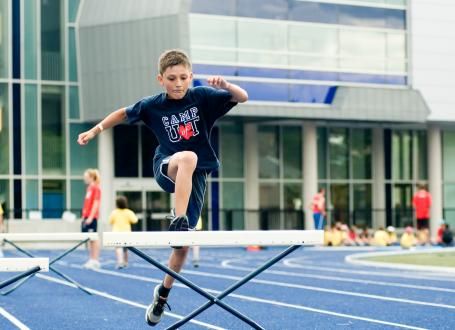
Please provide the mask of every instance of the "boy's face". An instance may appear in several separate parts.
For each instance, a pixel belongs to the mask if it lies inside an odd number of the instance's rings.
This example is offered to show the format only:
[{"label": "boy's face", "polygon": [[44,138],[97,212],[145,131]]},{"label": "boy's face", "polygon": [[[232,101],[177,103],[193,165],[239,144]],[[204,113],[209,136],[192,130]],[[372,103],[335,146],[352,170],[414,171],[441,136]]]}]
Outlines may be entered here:
[{"label": "boy's face", "polygon": [[157,79],[166,91],[168,98],[173,99],[182,99],[185,95],[190,85],[192,78],[192,73],[186,66],[182,65],[174,65],[176,66],[169,67],[161,74],[158,75]]}]

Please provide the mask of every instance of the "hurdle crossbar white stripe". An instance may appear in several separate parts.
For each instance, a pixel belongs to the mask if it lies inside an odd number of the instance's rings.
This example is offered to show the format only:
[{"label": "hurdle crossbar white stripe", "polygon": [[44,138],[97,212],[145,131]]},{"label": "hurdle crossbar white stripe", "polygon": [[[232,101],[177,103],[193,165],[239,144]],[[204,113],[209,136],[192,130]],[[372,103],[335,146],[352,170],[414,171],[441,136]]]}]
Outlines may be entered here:
[{"label": "hurdle crossbar white stripe", "polygon": [[0,258],[0,272],[21,272],[29,270],[37,266],[39,266],[42,272],[49,272],[49,258]]},{"label": "hurdle crossbar white stripe", "polygon": [[76,232],[74,233],[10,233],[0,234],[0,241],[7,240],[14,242],[71,242],[82,241],[88,239],[92,241],[100,239],[97,233],[86,233]]},{"label": "hurdle crossbar white stripe", "polygon": [[107,232],[103,233],[103,246],[126,247],[156,247],[179,246],[247,246],[251,245],[270,246],[303,245],[321,245],[323,242],[323,230],[272,230],[268,231],[200,231],[178,232]]}]

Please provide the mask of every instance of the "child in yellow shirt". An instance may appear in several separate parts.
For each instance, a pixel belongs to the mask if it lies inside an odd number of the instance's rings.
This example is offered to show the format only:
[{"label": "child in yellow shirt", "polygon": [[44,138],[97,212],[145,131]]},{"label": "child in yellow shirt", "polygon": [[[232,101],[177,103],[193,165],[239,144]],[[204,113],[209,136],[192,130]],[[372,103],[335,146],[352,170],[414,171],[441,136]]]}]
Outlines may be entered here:
[{"label": "child in yellow shirt", "polygon": [[414,234],[414,230],[412,227],[408,226],[409,227],[406,227],[405,231],[401,237],[400,242],[401,247],[404,249],[409,249],[415,246],[417,241],[415,236]]},{"label": "child in yellow shirt", "polygon": [[[127,198],[123,196],[118,196],[116,200],[116,208],[111,214],[109,218],[109,222],[112,226],[112,231],[117,232],[131,232],[131,225],[137,223],[138,219],[134,212],[127,208]],[[126,248],[118,247],[116,250],[117,263],[116,268],[119,269],[126,268],[128,265],[128,256]]]}]

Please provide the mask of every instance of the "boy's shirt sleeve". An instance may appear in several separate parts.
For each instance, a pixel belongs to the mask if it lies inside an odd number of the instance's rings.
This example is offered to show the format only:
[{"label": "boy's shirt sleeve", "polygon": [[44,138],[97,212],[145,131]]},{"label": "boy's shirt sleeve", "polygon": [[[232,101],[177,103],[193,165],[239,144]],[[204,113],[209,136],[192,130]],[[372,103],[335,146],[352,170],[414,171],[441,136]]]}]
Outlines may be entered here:
[{"label": "boy's shirt sleeve", "polygon": [[133,124],[143,119],[143,114],[148,104],[147,100],[148,99],[144,98],[134,104],[131,105],[126,107],[127,122],[130,124]]},{"label": "boy's shirt sleeve", "polygon": [[212,87],[205,87],[206,94],[207,100],[207,109],[206,109],[208,117],[212,119],[213,122],[224,115],[235,106],[238,104],[231,101],[233,95],[229,91],[222,89],[216,89]]}]

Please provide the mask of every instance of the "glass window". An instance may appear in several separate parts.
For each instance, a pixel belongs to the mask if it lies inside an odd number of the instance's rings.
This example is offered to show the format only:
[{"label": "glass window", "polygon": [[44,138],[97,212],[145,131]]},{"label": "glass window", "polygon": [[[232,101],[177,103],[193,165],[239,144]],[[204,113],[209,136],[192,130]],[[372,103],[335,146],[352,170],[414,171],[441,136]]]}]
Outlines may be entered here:
[{"label": "glass window", "polygon": [[341,29],[339,39],[341,40],[339,45],[340,49],[339,53],[341,57],[340,62],[341,69],[354,69],[377,70],[385,70],[386,44],[386,34],[381,32],[346,30]]},{"label": "glass window", "polygon": [[284,184],[284,209],[289,210],[301,210],[303,206],[302,185],[299,183],[288,183]]},{"label": "glass window", "polygon": [[5,0],[0,0],[0,77],[4,78],[8,76],[9,47],[9,18],[8,3],[11,1]]},{"label": "glass window", "polygon": [[387,33],[387,57],[391,58],[395,58],[402,59],[406,58],[406,34],[402,33]]},{"label": "glass window", "polygon": [[392,205],[394,209],[393,215],[393,219],[394,223],[392,225],[396,227],[401,227],[412,226],[413,224],[414,212],[413,214],[412,203],[413,191],[412,184],[394,184],[393,187],[393,200]]},{"label": "glass window", "polygon": [[78,87],[74,86],[70,86],[69,89],[69,115],[70,119],[78,119],[80,118],[79,99],[79,94]]},{"label": "glass window", "polygon": [[199,46],[226,47],[236,47],[236,20],[233,18],[224,18],[211,17],[196,15],[190,15],[190,22],[191,44]]},{"label": "glass window", "polygon": [[243,125],[235,124],[233,125],[227,125],[221,126],[221,137],[220,141],[221,147],[221,165],[222,173],[223,177],[236,178],[240,178],[244,176],[243,171],[243,156],[244,152],[243,143]]},{"label": "glass window", "polygon": [[317,145],[318,151],[317,149],[318,165],[318,178],[321,179],[326,179],[327,177],[327,129],[323,127],[318,127],[317,130]]},{"label": "glass window", "polygon": [[116,177],[139,177],[139,150],[138,141],[139,137],[138,126],[124,125],[120,125],[115,127],[114,128],[114,171]]},{"label": "glass window", "polygon": [[[239,61],[244,62],[258,64],[287,64],[286,55],[266,52],[269,51],[287,51],[287,25],[283,24],[255,22],[250,22],[238,21],[238,32],[237,36],[238,40],[238,47],[241,49],[254,49],[254,52],[246,50],[239,51]],[[258,52],[258,50],[263,50],[263,52]]]},{"label": "glass window", "polygon": [[64,99],[63,87],[53,86],[43,86],[42,89],[42,165],[44,174],[61,174],[65,173],[65,122]]},{"label": "glass window", "polygon": [[279,183],[268,183],[262,182],[264,183],[260,183],[259,192],[259,208],[261,209],[280,208],[280,192]]},{"label": "glass window", "polygon": [[43,180],[43,218],[61,219],[62,214],[66,208],[66,200],[65,181],[61,180]]},{"label": "glass window", "polygon": [[210,14],[217,15],[222,15],[235,16],[236,12],[236,0],[192,0],[191,3],[191,12],[196,13]]},{"label": "glass window", "polygon": [[372,137],[370,129],[352,129],[351,134],[351,154],[353,165],[353,179],[371,179],[371,166],[372,164],[371,159]]},{"label": "glass window", "polygon": [[145,126],[141,126],[142,158],[142,177],[154,177],[153,166],[153,160],[155,151],[159,144],[158,141],[152,131]]},{"label": "glass window", "polygon": [[283,161],[283,174],[284,178],[302,178],[302,131],[301,127],[293,126],[282,126],[282,139]]},{"label": "glass window", "polygon": [[63,51],[64,40],[63,25],[63,1],[57,0],[48,0],[44,1],[41,1],[41,37],[41,72],[43,80],[63,80],[64,73],[63,58],[64,58]]},{"label": "glass window", "polygon": [[38,120],[37,111],[38,97],[37,86],[30,84],[26,84],[24,88],[25,98],[24,110],[25,114],[25,131],[24,129],[25,137],[25,152],[22,154],[25,159],[25,172],[28,174],[38,174],[38,166],[39,168],[38,159],[38,128],[37,124]]},{"label": "glass window", "polygon": [[337,5],[333,4],[319,3],[315,2],[293,1],[289,12],[289,16],[291,20],[311,22],[328,23],[336,24],[338,20],[337,13]]},{"label": "glass window", "polygon": [[68,16],[69,22],[73,23],[74,22],[76,21],[78,11],[80,2],[80,0],[68,0]]},{"label": "glass window", "polygon": [[260,126],[258,132],[258,138],[259,146],[258,150],[259,156],[259,178],[278,178],[279,176],[280,165],[279,150],[279,145],[278,126]]},{"label": "glass window", "polygon": [[9,180],[4,179],[0,179],[0,204],[4,211],[4,218],[10,218],[8,217],[8,213],[9,209],[13,206],[10,204],[9,195]]},{"label": "glass window", "polygon": [[402,180],[412,180],[412,136],[411,131],[393,131],[392,136],[392,178]]},{"label": "glass window", "polygon": [[417,162],[416,166],[417,174],[417,178],[420,180],[425,180],[428,178],[427,157],[427,136],[426,131],[416,131],[416,143],[414,149],[417,154],[416,157]]},{"label": "glass window", "polygon": [[77,214],[77,216],[81,216],[81,210],[82,210],[86,192],[86,186],[83,180],[71,180],[70,186],[71,192],[71,204],[70,208],[72,212]]},{"label": "glass window", "polygon": [[90,143],[83,147],[79,146],[76,142],[79,134],[92,128],[93,124],[81,124],[70,124],[70,130],[69,135],[70,141],[70,167],[71,175],[75,175],[80,176],[88,168],[98,168],[98,139],[93,139]]},{"label": "glass window", "polygon": [[36,79],[37,77],[37,12],[37,0],[24,0],[24,56],[24,75],[26,79]]},{"label": "glass window", "polygon": [[444,218],[445,220],[449,225],[452,229],[455,228],[455,198],[452,197],[455,196],[455,184],[444,184]]},{"label": "glass window", "polygon": [[[443,179],[446,181],[451,181],[455,182],[455,170],[454,172],[455,166],[455,132],[445,131],[443,133],[443,144],[442,148],[443,156]],[[455,196],[455,193],[454,195],[451,196]]]},{"label": "glass window", "polygon": [[244,213],[242,209],[244,208],[244,191],[243,182],[225,182],[222,184],[223,210],[228,210],[221,213],[222,217],[223,229],[228,230],[240,230],[244,229]]},{"label": "glass window", "polygon": [[349,142],[348,129],[344,128],[331,128],[329,132],[329,143],[330,171],[330,175],[331,179],[349,179]]},{"label": "glass window", "polygon": [[332,184],[330,188],[331,188],[331,197],[332,217],[332,221],[340,221],[345,223],[349,223],[349,218],[350,220],[349,213],[349,184]]},{"label": "glass window", "polygon": [[285,0],[242,0],[241,2],[237,1],[237,16],[251,17],[251,14],[254,13],[254,16],[267,19],[273,19],[286,20],[288,17],[288,9],[289,1]]},{"label": "glass window", "polygon": [[0,84],[0,174],[9,174],[9,162],[10,158],[9,137],[9,120],[8,93],[8,89],[7,84]]},{"label": "glass window", "polygon": [[38,180],[26,180],[25,183],[26,187],[25,188],[25,206],[27,213],[33,210],[39,210],[39,191]]},{"label": "glass window", "polygon": [[375,8],[360,6],[351,6],[340,5],[338,8],[338,16],[339,24],[345,25],[364,26],[381,28],[385,28],[387,24],[386,22],[387,16],[386,17],[387,10],[382,8]]},{"label": "glass window", "polygon": [[170,208],[170,199],[171,195],[165,192],[161,192],[157,191],[159,192],[147,192],[146,195],[146,206],[147,210],[151,210],[157,212],[168,212]]},{"label": "glass window", "polygon": [[72,81],[78,81],[77,64],[76,43],[76,39],[75,28],[69,28],[68,35],[68,52],[69,60],[68,58],[69,64],[69,80]]},{"label": "glass window", "polygon": [[372,227],[372,201],[371,184],[354,184],[353,195],[354,208],[353,217],[353,223],[357,226]]},{"label": "glass window", "polygon": [[289,50],[315,54],[326,56],[336,56],[337,52],[337,44],[338,42],[337,29],[333,28],[309,26],[303,25],[297,25],[289,24]]}]

